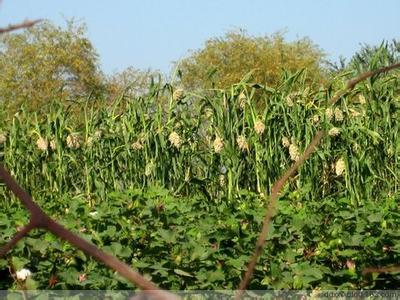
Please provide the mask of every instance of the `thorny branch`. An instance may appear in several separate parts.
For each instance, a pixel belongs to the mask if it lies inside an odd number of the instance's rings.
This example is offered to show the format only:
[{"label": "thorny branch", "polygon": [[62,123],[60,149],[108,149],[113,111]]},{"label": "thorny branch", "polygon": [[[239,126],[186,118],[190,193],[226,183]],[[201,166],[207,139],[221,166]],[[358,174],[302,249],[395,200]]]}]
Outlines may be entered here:
[{"label": "thorny branch", "polygon": [[[317,131],[312,141],[301,156],[298,161],[296,161],[272,187],[268,206],[263,221],[263,225],[257,241],[255,250],[248,264],[247,269],[236,293],[236,299],[239,300],[243,293],[247,288],[259,258],[263,251],[272,219],[275,213],[275,211],[280,192],[288,179],[294,175],[297,170],[316,148],[322,139],[327,133],[323,131]],[[386,67],[364,73],[348,81],[346,88],[340,91],[329,100],[328,105],[330,106],[334,104],[342,97],[349,93],[359,83],[371,77],[400,67],[400,62]]]}]

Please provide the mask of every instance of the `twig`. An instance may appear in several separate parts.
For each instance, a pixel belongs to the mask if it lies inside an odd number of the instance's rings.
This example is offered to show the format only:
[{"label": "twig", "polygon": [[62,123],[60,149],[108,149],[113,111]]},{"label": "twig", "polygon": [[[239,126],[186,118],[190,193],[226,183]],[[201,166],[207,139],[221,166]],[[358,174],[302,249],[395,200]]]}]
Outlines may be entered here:
[{"label": "twig", "polygon": [[28,193],[22,189],[6,170],[0,164],[0,180],[4,182],[7,187],[19,198],[22,203],[31,214],[30,223],[14,236],[14,238],[5,245],[0,251],[0,257],[4,255],[25,235],[34,228],[41,228],[51,232],[60,238],[67,241],[71,244],[85,253],[95,258],[114,270],[143,290],[148,294],[158,299],[179,299],[178,297],[157,287],[154,283],[146,279],[127,265],[115,257],[104,252],[92,244],[81,238],[53,220],[46,214],[40,208],[32,199]]},{"label": "twig", "polygon": [[40,19],[36,20],[30,21],[32,20],[26,20],[20,23],[16,24],[11,24],[6,27],[2,28],[0,28],[0,34],[2,34],[6,33],[20,29],[29,28],[42,21],[42,19]]},{"label": "twig", "polygon": [[[263,220],[263,225],[257,241],[255,250],[248,264],[247,269],[236,293],[235,299],[239,300],[249,283],[259,258],[264,248],[271,221],[274,215],[280,191],[283,187],[288,179],[293,176],[296,171],[301,165],[310,155],[314,151],[321,140],[326,134],[325,132],[318,130],[312,141],[301,156],[284,174],[279,180],[274,183],[269,199],[269,204],[267,208],[265,216]],[[351,91],[355,86],[355,85],[368,78],[400,67],[400,62],[386,67],[364,73],[355,78],[348,81],[346,88],[335,95],[329,100],[328,105],[333,105],[342,97]]]},{"label": "twig", "polygon": [[12,264],[11,260],[10,260],[8,269],[10,274],[10,275],[17,284],[18,288],[20,291],[23,299],[25,300],[27,299],[26,290],[26,286],[19,278],[18,280],[16,273],[15,275],[15,270],[13,265]]},{"label": "twig", "polygon": [[263,250],[265,242],[270,226],[272,218],[275,212],[277,201],[279,197],[279,193],[282,188],[288,179],[295,173],[298,168],[309,156],[315,149],[318,144],[321,140],[324,135],[324,131],[318,131],[315,137],[303,154],[285,173],[273,186],[269,201],[269,204],[265,215],[261,232],[257,241],[255,250],[253,255],[248,265],[247,271],[244,276],[241,282],[238,290],[236,295],[236,299],[240,299],[243,292],[246,289],[258,260]]},{"label": "twig", "polygon": [[396,272],[400,272],[400,266],[391,266],[389,267],[380,267],[373,268],[375,267],[366,268],[363,270],[362,275],[364,276],[371,273],[385,273]]},{"label": "twig", "polygon": [[26,235],[34,228],[35,228],[34,224],[31,222],[29,223],[19,231],[17,233],[6,245],[1,248],[0,249],[0,258],[4,256],[14,245]]},{"label": "twig", "polygon": [[349,81],[346,88],[350,90],[353,89],[355,85],[364,80],[376,75],[387,72],[400,67],[400,63],[396,63],[379,69],[367,72],[366,72],[355,78]]}]

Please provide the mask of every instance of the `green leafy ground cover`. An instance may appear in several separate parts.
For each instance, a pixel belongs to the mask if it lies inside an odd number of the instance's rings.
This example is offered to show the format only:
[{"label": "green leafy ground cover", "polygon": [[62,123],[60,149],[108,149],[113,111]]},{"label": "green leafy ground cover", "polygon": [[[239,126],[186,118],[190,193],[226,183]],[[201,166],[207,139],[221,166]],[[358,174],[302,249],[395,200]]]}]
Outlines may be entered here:
[{"label": "green leafy ground cover", "polygon": [[[166,189],[152,188],[144,192],[140,190],[111,193],[106,202],[100,203],[95,209],[90,209],[84,196],[66,197],[60,200],[66,203],[63,210],[59,209],[52,214],[55,218],[68,228],[123,260],[164,288],[173,289],[234,289],[238,284],[256,240],[264,211],[265,201],[255,194],[245,191],[232,202],[210,203],[205,197],[174,197]],[[304,195],[298,192],[284,194],[279,206],[279,213],[274,219],[273,228],[270,232],[265,251],[257,267],[250,289],[309,289],[317,287],[324,289],[367,289],[396,288],[399,278],[397,274],[366,277],[361,276],[362,268],[373,265],[386,265],[394,263],[400,259],[399,226],[397,220],[399,215],[398,198],[392,197],[380,200],[380,206],[374,201],[368,201],[355,209],[348,198],[329,197],[315,201],[304,201]],[[34,288],[49,289],[49,279],[55,275],[58,282],[52,289],[132,289],[131,284],[81,252],[60,241],[50,234],[37,232],[31,234],[12,251],[8,258],[0,260],[2,274],[1,289],[16,287],[6,268],[11,264],[17,269],[27,268],[33,272]],[[1,212],[0,225],[3,239],[8,239],[16,232],[15,228],[27,222],[27,214],[16,205],[13,209]],[[85,273],[85,281],[80,279]]]}]

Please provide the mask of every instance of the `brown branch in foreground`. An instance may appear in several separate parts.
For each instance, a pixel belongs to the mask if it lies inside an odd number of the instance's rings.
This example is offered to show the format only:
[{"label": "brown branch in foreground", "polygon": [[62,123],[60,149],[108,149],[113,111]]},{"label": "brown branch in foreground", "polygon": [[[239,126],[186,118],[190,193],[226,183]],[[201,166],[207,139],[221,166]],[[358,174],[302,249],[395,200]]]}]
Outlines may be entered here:
[{"label": "brown branch in foreground", "polygon": [[295,162],[273,186],[271,194],[269,198],[269,204],[264,219],[262,228],[258,239],[256,245],[255,251],[248,265],[248,268],[241,282],[238,290],[236,295],[236,299],[240,299],[250,280],[255,267],[257,263],[258,259],[262,252],[264,247],[265,242],[270,226],[272,218],[275,212],[277,201],[279,197],[279,193],[282,188],[288,179],[293,176],[298,168],[309,156],[313,152],[324,135],[324,131],[318,131],[315,137],[298,161]]},{"label": "brown branch in foreground", "polygon": [[[310,156],[326,133],[322,131],[318,131],[309,145],[301,156],[284,174],[279,180],[275,182],[272,188],[267,209],[263,221],[263,225],[257,241],[255,250],[248,264],[246,272],[242,280],[236,293],[235,299],[239,300],[249,283],[259,258],[264,248],[267,236],[273,216],[274,216],[277,202],[279,198],[279,193],[288,179],[294,175],[296,171],[306,159]],[[348,81],[346,88],[335,95],[328,101],[328,105],[333,105],[342,97],[348,93],[359,83],[368,78],[400,67],[400,62],[386,67],[364,73]]]},{"label": "brown branch in foreground", "polygon": [[146,279],[127,265],[115,257],[104,252],[92,244],[81,238],[50,218],[48,215],[43,212],[39,206],[35,203],[27,192],[23,190],[5,169],[4,167],[0,165],[0,179],[20,200],[25,207],[30,213],[30,223],[19,232],[4,246],[0,250],[0,258],[4,255],[23,237],[31,230],[35,228],[41,228],[51,232],[55,235],[71,244],[85,253],[100,261],[117,272],[151,296],[157,299],[179,299],[178,297],[157,287],[154,283]]},{"label": "brown branch in foreground", "polygon": [[389,267],[380,267],[373,268],[375,267],[365,268],[362,273],[363,276],[373,273],[385,273],[396,272],[400,272],[400,266],[391,266]]},{"label": "brown branch in foreground", "polygon": [[15,236],[4,246],[1,248],[0,249],[0,258],[4,256],[10,249],[16,245],[19,240],[20,240],[31,231],[31,230],[35,228],[34,224],[31,221],[30,223],[17,232]]},{"label": "brown branch in foreground", "polygon": [[6,27],[2,28],[0,28],[0,34],[2,34],[6,33],[20,29],[24,29],[29,28],[42,21],[43,20],[40,19],[36,20],[26,20],[20,23],[16,24],[11,24]]},{"label": "brown branch in foreground", "polygon": [[400,67],[400,63],[396,63],[396,64],[389,65],[389,66],[378,69],[372,71],[366,72],[355,78],[349,81],[348,82],[347,86],[347,90],[352,90],[355,86],[357,84],[364,80],[368,79],[370,77],[383,73],[387,72]]}]

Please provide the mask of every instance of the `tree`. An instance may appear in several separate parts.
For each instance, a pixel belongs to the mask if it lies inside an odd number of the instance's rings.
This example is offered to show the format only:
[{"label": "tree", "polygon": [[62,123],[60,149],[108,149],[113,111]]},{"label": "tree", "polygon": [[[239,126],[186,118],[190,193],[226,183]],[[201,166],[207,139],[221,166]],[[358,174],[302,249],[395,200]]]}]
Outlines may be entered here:
[{"label": "tree", "polygon": [[271,36],[257,37],[249,36],[244,30],[228,32],[223,38],[213,38],[206,41],[204,48],[194,51],[187,57],[176,63],[182,74],[182,84],[187,88],[208,88],[212,87],[221,88],[225,88],[240,81],[244,75],[253,70],[253,81],[260,83],[264,83],[271,85],[278,83],[283,69],[294,72],[307,67],[309,80],[320,82],[324,80],[324,71],[322,67],[323,63],[324,53],[314,44],[307,37],[293,42],[287,42],[281,33],[277,33]]},{"label": "tree", "polygon": [[348,66],[349,69],[357,71],[359,73],[364,72],[369,70],[383,67],[392,64],[396,63],[400,61],[400,42],[394,39],[390,42],[384,40],[379,46],[373,45],[375,46],[364,44],[360,50],[350,59]]},{"label": "tree", "polygon": [[27,109],[37,109],[51,100],[58,99],[62,101],[92,92],[99,92],[102,85],[102,75],[98,66],[98,57],[90,41],[85,37],[86,29],[84,25],[76,25],[73,21],[69,21],[65,30],[48,22],[41,23],[20,33],[13,33],[2,35],[0,39],[0,67],[2,71],[0,86],[0,101],[11,110],[17,109],[22,103],[26,103]]},{"label": "tree", "polygon": [[[343,56],[339,57],[339,62],[328,62],[328,68],[330,73],[334,75],[340,73],[352,71],[359,74],[367,71],[387,66],[396,63],[400,61],[400,42],[395,39],[394,38],[391,42],[383,40],[379,45],[373,45],[363,44],[359,50],[347,61]],[[349,78],[356,74],[349,74]],[[399,72],[395,70],[394,73]]]},{"label": "tree", "polygon": [[151,85],[154,81],[158,82],[162,81],[162,76],[160,72],[149,69],[143,70],[137,69],[133,67],[129,67],[121,72],[114,74],[107,79],[107,91],[110,97],[113,98],[121,94],[122,92],[126,96],[132,98],[136,96],[140,96],[147,93]]}]

